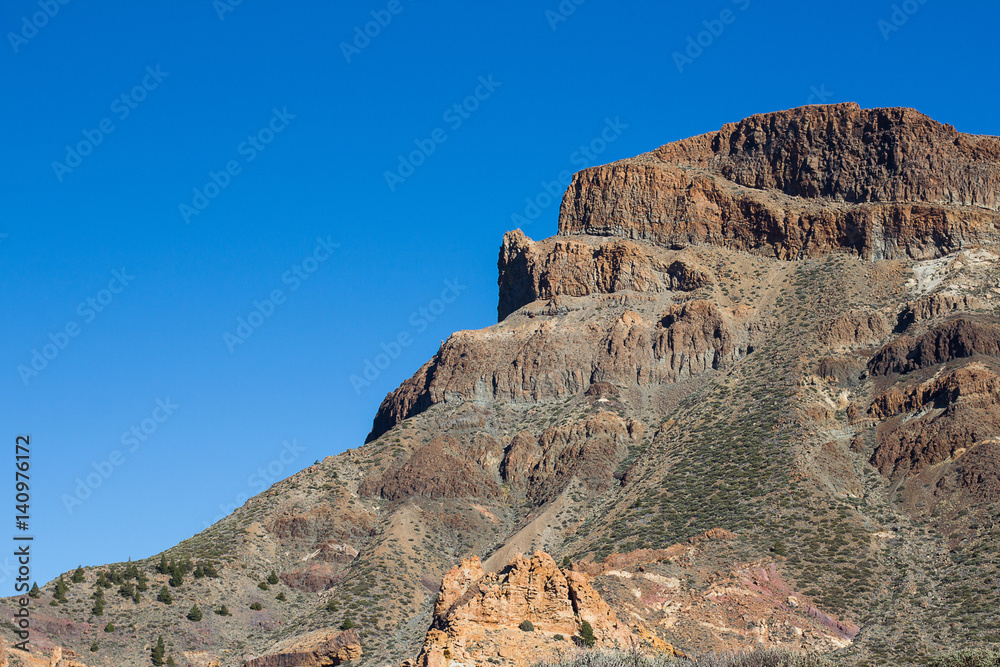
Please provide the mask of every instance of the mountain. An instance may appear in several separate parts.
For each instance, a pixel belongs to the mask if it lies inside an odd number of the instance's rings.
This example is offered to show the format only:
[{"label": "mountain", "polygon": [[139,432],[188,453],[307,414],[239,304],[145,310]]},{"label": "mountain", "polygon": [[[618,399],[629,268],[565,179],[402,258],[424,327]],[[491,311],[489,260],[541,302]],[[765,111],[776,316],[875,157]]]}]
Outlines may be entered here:
[{"label": "mountain", "polygon": [[[145,562],[85,568],[59,603],[51,581],[33,603],[33,641],[44,654],[56,647],[85,665],[147,664],[159,634],[178,665],[280,665],[519,664],[586,640],[585,620],[597,645],[682,654],[768,646],[834,654],[845,664],[909,664],[943,652],[1000,642],[994,611],[1000,607],[1000,288],[1000,138],[960,133],[911,109],[868,109],[842,103],[757,115],[643,155],[577,172],[563,199],[557,236],[536,242],[517,229],[504,235],[498,261],[498,323],[482,330],[457,332],[379,407],[365,445],[326,459],[277,484],[204,532]],[[102,615],[93,614],[97,590],[105,591]],[[205,613],[201,621],[186,618],[195,604]],[[135,597],[137,578],[144,576],[149,589]],[[162,588],[171,593],[172,605],[155,599]]]}]

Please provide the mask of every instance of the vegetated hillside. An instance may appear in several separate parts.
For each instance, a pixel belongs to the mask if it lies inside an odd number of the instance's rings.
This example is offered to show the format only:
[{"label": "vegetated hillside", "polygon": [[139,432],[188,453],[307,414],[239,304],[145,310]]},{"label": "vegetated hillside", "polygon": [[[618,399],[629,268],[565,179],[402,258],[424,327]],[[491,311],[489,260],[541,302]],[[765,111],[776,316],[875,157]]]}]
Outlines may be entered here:
[{"label": "vegetated hillside", "polygon": [[[562,203],[559,236],[535,242],[517,230],[504,236],[499,259],[499,323],[483,330],[457,332],[379,407],[368,442],[281,481],[205,532],[150,560],[67,573],[61,602],[51,581],[34,601],[36,643],[86,665],[148,664],[159,635],[177,665],[394,664],[417,659],[429,667],[463,657],[481,664],[520,664],[582,636],[586,619],[600,645],[632,643],[649,653],[747,649],[759,645],[833,654],[843,664],[912,664],[945,652],[999,642],[1000,560],[1000,217],[997,196],[998,139],[963,135],[912,110],[833,105],[766,114],[627,160],[577,173]],[[582,605],[569,591],[588,591]]]}]

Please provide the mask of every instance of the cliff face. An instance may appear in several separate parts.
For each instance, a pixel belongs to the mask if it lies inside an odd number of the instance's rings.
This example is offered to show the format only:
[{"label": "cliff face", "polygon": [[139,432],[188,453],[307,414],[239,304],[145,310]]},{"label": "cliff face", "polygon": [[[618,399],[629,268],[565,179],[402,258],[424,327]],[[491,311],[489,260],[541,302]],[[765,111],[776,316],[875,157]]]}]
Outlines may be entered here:
[{"label": "cliff face", "polygon": [[998,239],[1000,218],[1000,141],[993,137],[962,134],[909,108],[863,110],[853,104],[808,107],[753,116],[714,132],[670,144],[641,156],[577,172],[561,204],[559,227],[560,235],[591,234],[650,240],[660,244],[707,243],[789,259],[846,249],[868,259],[937,257],[958,248]]}]

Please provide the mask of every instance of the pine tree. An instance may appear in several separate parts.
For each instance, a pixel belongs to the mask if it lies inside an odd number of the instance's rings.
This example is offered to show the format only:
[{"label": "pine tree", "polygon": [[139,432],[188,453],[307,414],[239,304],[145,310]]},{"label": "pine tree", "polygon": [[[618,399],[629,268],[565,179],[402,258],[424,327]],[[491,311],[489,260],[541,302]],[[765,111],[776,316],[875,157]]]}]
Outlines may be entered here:
[{"label": "pine tree", "polygon": [[196,579],[204,578],[205,574],[201,565],[199,563],[195,568],[193,574]]},{"label": "pine tree", "polygon": [[203,616],[202,612],[196,604],[191,609],[187,615],[187,618],[192,621],[197,622],[202,620]]},{"label": "pine tree", "polygon": [[284,591],[281,591],[276,597],[275,599],[283,602],[287,599],[285,595]]},{"label": "pine tree", "polygon": [[95,652],[95,653],[99,651],[99,645],[96,641],[91,644],[90,649],[91,652]]},{"label": "pine tree", "polygon": [[82,566],[78,566],[78,568],[74,572],[71,579],[73,583],[80,583],[84,582],[85,578],[85,574]]},{"label": "pine tree", "polygon": [[275,571],[272,570],[270,574],[267,579],[267,584],[275,585],[279,583],[279,578]]},{"label": "pine tree", "polygon": [[128,598],[133,596],[135,592],[133,584],[129,582],[123,582],[120,586],[118,590],[118,594],[123,597]]},{"label": "pine tree", "polygon": [[166,604],[172,604],[173,601],[172,596],[169,590],[166,586],[162,586],[158,594],[157,600]]},{"label": "pine tree", "polygon": [[115,631],[115,627],[113,623],[109,622],[104,628],[104,632],[109,633],[111,633]]},{"label": "pine tree", "polygon": [[147,575],[143,572],[137,573],[136,582],[136,591],[146,591],[149,589]]},{"label": "pine tree", "polygon": [[142,598],[140,592],[136,591],[133,596],[132,599],[135,604],[139,604],[141,602]]},{"label": "pine tree", "polygon": [[152,662],[155,667],[162,667],[165,663],[164,659],[165,653],[165,644],[162,635],[160,635],[155,646],[152,651]]},{"label": "pine tree", "polygon": [[161,574],[167,574],[169,571],[168,564],[165,555],[161,553],[161,558],[160,562],[157,567],[157,571]]},{"label": "pine tree", "polygon": [[103,598],[95,600],[91,613],[95,616],[102,616],[104,609],[104,602]]},{"label": "pine tree", "polygon": [[168,656],[165,664],[169,667],[176,667],[176,664],[172,656]]},{"label": "pine tree", "polygon": [[203,571],[205,576],[214,578],[219,576],[219,575],[214,565],[211,561],[206,561],[202,566]]},{"label": "pine tree", "polygon": [[33,598],[38,598],[41,594],[36,581],[29,592],[29,596]]},{"label": "pine tree", "polygon": [[61,574],[56,583],[55,587],[54,598],[55,600],[63,603],[67,602],[65,595],[68,589],[68,587],[63,578]]},{"label": "pine tree", "polygon": [[215,611],[216,614],[222,616],[227,616],[231,615],[226,605],[222,605],[219,609]]},{"label": "pine tree", "polygon": [[178,565],[174,565],[172,569],[171,577],[169,583],[171,587],[180,587],[183,583],[183,570],[182,566]]}]

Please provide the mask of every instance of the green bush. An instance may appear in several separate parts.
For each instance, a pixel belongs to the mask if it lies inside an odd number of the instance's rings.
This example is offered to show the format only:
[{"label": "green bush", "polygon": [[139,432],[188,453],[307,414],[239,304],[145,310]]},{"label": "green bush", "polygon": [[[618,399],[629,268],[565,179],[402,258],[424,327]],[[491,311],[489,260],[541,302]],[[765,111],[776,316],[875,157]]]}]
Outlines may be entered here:
[{"label": "green bush", "polygon": [[113,623],[109,622],[104,628],[104,632],[109,633],[111,633],[115,631],[115,627]]},{"label": "green bush", "polygon": [[523,620],[519,625],[519,629],[526,632],[532,632],[536,629],[533,624],[530,620]]},{"label": "green bush", "polygon": [[584,620],[581,625],[580,632],[580,638],[582,642],[586,647],[591,648],[596,644],[596,638],[592,626],[588,621]]},{"label": "green bush", "polygon": [[250,605],[250,609],[253,610],[257,611],[262,610],[262,606],[260,602],[255,602]]},{"label": "green bush", "polygon": [[203,616],[202,612],[197,605],[194,605],[188,613],[187,616],[188,620],[196,622],[202,620]]}]

